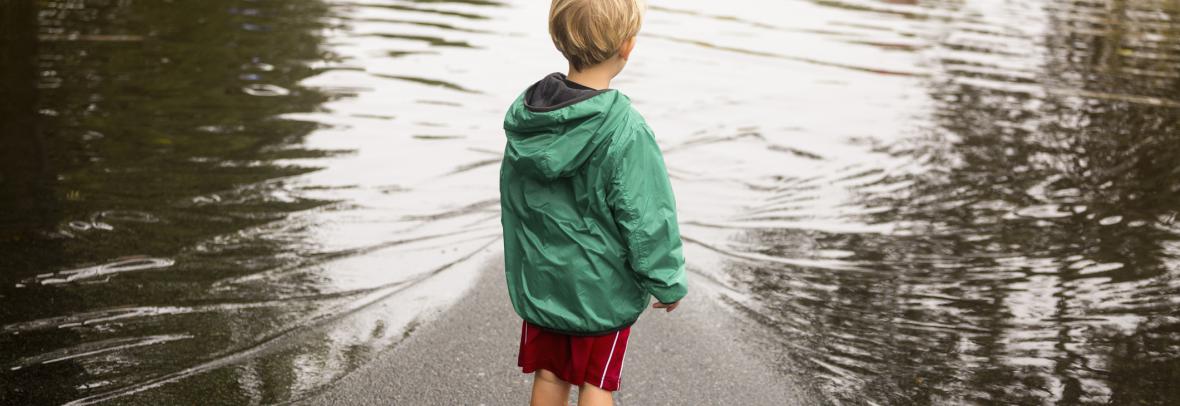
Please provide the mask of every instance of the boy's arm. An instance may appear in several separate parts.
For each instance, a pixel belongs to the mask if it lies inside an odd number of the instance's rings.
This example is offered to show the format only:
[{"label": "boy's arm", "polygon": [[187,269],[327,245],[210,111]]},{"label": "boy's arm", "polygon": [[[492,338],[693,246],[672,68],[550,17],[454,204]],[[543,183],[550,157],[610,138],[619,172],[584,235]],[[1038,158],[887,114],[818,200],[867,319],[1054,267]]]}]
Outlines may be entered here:
[{"label": "boy's arm", "polygon": [[687,294],[682,247],[677,221],[675,200],[662,155],[651,132],[644,125],[643,130],[622,147],[607,197],[619,229],[626,242],[629,261],[644,288],[660,302],[666,304],[676,303]]}]

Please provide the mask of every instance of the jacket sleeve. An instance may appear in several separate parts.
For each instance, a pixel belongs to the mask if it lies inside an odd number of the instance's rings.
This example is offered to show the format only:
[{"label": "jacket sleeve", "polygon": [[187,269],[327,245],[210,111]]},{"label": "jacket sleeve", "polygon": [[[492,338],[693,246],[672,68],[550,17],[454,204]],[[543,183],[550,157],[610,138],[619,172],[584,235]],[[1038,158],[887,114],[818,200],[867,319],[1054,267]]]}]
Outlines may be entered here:
[{"label": "jacket sleeve", "polygon": [[666,304],[677,302],[687,294],[683,249],[678,227],[675,200],[662,155],[653,135],[645,125],[642,130],[620,145],[610,188],[607,192],[607,198],[618,228],[626,243],[629,263],[643,287],[659,301]]}]

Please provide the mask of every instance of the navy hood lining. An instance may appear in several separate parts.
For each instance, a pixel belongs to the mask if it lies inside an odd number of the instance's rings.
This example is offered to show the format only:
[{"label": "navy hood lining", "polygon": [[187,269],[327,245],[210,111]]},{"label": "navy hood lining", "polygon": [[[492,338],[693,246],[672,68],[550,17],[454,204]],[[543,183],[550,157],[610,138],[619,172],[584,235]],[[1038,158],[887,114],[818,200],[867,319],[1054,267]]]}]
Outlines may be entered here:
[{"label": "navy hood lining", "polygon": [[568,80],[564,74],[556,72],[551,74],[529,87],[525,92],[524,107],[533,112],[549,112],[573,105],[610,91],[610,89],[597,90],[589,88]]}]

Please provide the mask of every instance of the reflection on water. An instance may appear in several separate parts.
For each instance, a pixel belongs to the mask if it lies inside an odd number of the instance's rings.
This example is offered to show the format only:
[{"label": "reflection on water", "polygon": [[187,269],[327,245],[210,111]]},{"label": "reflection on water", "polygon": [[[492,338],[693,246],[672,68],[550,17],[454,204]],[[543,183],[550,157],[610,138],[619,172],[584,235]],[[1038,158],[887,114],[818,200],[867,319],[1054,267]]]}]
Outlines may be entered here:
[{"label": "reflection on water", "polygon": [[[726,268],[752,295],[739,305],[779,332],[793,359],[820,375],[820,385],[835,399],[903,404],[1009,403],[1028,404],[1170,404],[1180,400],[1172,385],[1180,371],[1180,315],[1177,211],[1180,207],[1180,106],[1177,66],[1180,61],[1180,9],[1160,3],[1111,1],[1107,3],[1003,4],[954,4],[954,18],[925,27],[939,33],[928,46],[929,79],[922,82],[930,96],[928,119],[899,141],[872,140],[870,151],[887,164],[877,167],[856,161],[843,170],[785,179],[768,192],[764,202],[740,216],[757,222],[815,220],[866,225],[855,231],[763,225],[735,236],[726,250],[747,255]],[[834,187],[852,195],[834,206],[824,198]],[[771,261],[778,258],[811,258],[815,263]]]},{"label": "reflection on water", "polygon": [[[974,1],[653,1],[636,56],[619,82],[658,133],[677,189],[690,264],[699,288],[720,291],[727,303],[773,334],[767,346],[785,371],[812,383],[829,402],[858,404],[1057,403],[1167,404],[1180,402],[1174,384],[1180,373],[1180,165],[1180,7],[1167,1],[1014,2]],[[545,35],[546,1],[443,1],[225,0],[165,3],[120,1],[46,2],[20,0],[0,3],[4,63],[0,75],[0,113],[0,403],[277,403],[310,395],[398,342],[429,310],[455,299],[499,235],[496,182],[503,109],[524,86],[562,64]]]},{"label": "reflection on water", "polygon": [[[459,43],[433,39],[452,26],[430,21],[429,15],[451,15],[430,3],[408,4],[385,15],[364,5],[317,1],[45,2],[3,1],[5,65],[0,71],[6,101],[3,107],[2,243],[0,293],[0,404],[87,404],[109,401],[137,404],[212,403],[224,404],[273,403],[299,398],[342,376],[403,337],[423,311],[454,299],[458,264],[470,263],[498,239],[493,187],[472,186],[473,179],[493,176],[494,166],[479,163],[495,154],[446,139],[418,140],[412,134],[466,134],[480,129],[418,113],[399,124],[395,118],[417,108],[414,98],[429,98],[453,110],[465,100],[448,82],[418,71],[380,70],[394,56],[403,58]],[[411,165],[409,157],[429,152],[451,154],[451,160]],[[427,128],[410,123],[419,120],[443,123]],[[471,6],[466,18],[491,3]],[[366,15],[366,23],[352,23],[353,15]]]}]

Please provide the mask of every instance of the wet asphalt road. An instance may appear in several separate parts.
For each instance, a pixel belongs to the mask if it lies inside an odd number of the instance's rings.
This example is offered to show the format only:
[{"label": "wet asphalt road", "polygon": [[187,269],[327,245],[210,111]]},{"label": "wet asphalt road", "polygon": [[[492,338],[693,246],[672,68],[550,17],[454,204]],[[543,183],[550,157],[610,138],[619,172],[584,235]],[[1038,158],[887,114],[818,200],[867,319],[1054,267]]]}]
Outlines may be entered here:
[{"label": "wet asphalt road", "polygon": [[[317,395],[299,404],[311,405],[527,405],[532,376],[521,373],[515,363],[521,323],[507,299],[499,256],[482,268],[479,278],[467,297],[411,332],[403,342]],[[633,328],[620,392],[616,393],[616,405],[817,405],[810,394],[768,361],[781,356],[757,343],[757,333],[744,327],[748,322],[724,309],[707,289],[695,289],[705,283],[702,278],[689,277],[694,289],[673,314],[649,310]]]}]

